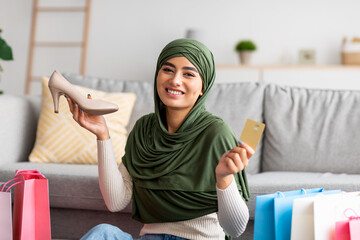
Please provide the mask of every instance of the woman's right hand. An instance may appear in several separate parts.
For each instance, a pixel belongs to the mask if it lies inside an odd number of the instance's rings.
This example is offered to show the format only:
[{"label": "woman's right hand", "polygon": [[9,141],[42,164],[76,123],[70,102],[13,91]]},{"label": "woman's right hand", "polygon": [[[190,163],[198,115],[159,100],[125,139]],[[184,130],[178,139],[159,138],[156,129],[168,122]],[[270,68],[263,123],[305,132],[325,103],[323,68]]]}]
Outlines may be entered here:
[{"label": "woman's right hand", "polygon": [[233,175],[243,170],[248,164],[249,160],[255,152],[250,146],[245,143],[239,141],[239,145],[224,153],[219,162],[215,170],[216,175],[217,187],[220,189],[225,189],[230,185],[233,180]]},{"label": "woman's right hand", "polygon": [[[108,129],[105,118],[101,115],[92,115],[85,112],[80,109],[78,104],[74,103],[68,96],[67,98],[69,105],[70,111],[73,115],[73,119],[81,126],[96,135],[98,140],[106,140],[110,138],[109,132]],[[87,99],[91,99],[90,93]]]}]

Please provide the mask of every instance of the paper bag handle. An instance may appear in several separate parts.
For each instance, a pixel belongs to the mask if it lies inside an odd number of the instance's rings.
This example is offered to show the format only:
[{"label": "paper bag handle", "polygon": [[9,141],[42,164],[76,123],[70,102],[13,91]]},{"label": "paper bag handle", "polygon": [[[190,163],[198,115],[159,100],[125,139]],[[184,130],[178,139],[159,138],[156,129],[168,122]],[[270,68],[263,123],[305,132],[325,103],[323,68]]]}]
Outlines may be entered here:
[{"label": "paper bag handle", "polygon": [[21,181],[17,182],[16,182],[11,185],[7,188],[6,192],[10,192],[9,191],[12,187],[16,185],[24,183]]},{"label": "paper bag handle", "polygon": [[307,194],[306,189],[302,188],[301,191],[305,196]]},{"label": "paper bag handle", "polygon": [[20,169],[22,170],[16,170],[15,177],[12,179],[6,182],[3,186],[0,191],[3,193],[7,185],[11,182],[16,181],[16,182],[9,186],[5,192],[7,192],[14,186],[18,184],[23,183],[22,178],[21,180],[20,175],[27,174],[25,175],[40,176],[44,178],[46,177],[37,170],[26,170]]},{"label": "paper bag handle", "polygon": [[[13,179],[12,179],[6,182],[3,186],[0,192],[9,192],[10,189],[14,186],[18,184],[23,183],[19,178],[15,178]],[[7,185],[11,182],[14,182],[12,181],[16,181],[16,182],[9,186],[6,191],[4,191]]]},{"label": "paper bag handle", "polygon": [[26,170],[20,169],[22,170],[16,170],[15,177],[18,177],[20,175],[27,175],[40,176],[44,178],[46,177],[37,170]]},{"label": "paper bag handle", "polygon": [[[346,217],[350,220],[355,220],[360,219],[360,217],[356,212],[355,210],[351,208],[346,208],[348,209],[345,209],[343,213],[344,213],[345,217]],[[352,211],[355,215],[349,216],[347,214],[348,211]]]},{"label": "paper bag handle", "polygon": [[[280,191],[277,192],[278,196],[279,196],[283,198],[285,197],[284,193]],[[303,189],[302,187],[301,192],[302,194],[306,195],[307,193],[306,189]]]},{"label": "paper bag handle", "polygon": [[279,191],[277,192],[278,196],[283,197],[284,197],[286,196],[282,193],[284,192]]}]

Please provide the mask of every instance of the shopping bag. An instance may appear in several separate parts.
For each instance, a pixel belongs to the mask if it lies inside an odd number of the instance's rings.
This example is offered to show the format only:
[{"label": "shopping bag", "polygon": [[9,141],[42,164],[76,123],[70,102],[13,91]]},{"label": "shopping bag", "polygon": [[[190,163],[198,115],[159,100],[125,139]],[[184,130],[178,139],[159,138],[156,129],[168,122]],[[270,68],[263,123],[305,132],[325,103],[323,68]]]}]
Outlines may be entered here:
[{"label": "shopping bag", "polygon": [[[301,240],[305,239],[312,240],[314,239],[314,208],[313,204],[316,198],[318,198],[323,195],[319,194],[318,195],[311,197],[294,199],[293,204],[292,216],[291,227],[291,240]],[[330,196],[334,196],[341,193],[333,194]]]},{"label": "shopping bag", "polygon": [[350,234],[349,225],[349,221],[337,221],[335,227],[335,240],[350,240]]},{"label": "shopping bag", "polygon": [[351,208],[356,212],[360,212],[360,192],[355,192],[345,193],[345,192],[340,194],[325,196],[318,196],[314,201],[314,240],[335,240],[335,230],[336,222],[349,220],[343,213],[346,209]]},{"label": "shopping bag", "polygon": [[19,182],[15,181],[18,179],[13,179],[1,185],[0,186],[0,240],[12,240],[13,235],[12,228],[12,207],[11,194],[10,189],[19,183]]},{"label": "shopping bag", "polygon": [[274,215],[275,221],[275,240],[291,240],[292,211],[293,205],[293,201],[298,198],[302,198],[314,196],[320,194],[333,194],[340,193],[342,190],[322,190],[318,192],[309,192],[308,190],[302,189],[302,194],[298,195],[290,196],[285,196],[280,194],[280,197],[276,198],[274,202],[275,216]]},{"label": "shopping bag", "polygon": [[14,240],[51,240],[50,219],[49,197],[48,186],[48,180],[38,170],[17,170],[15,176],[17,178],[23,183],[16,185],[14,195],[13,224],[13,236]]},{"label": "shopping bag", "polygon": [[350,238],[351,240],[355,240],[360,239],[360,219],[358,218],[354,219],[351,219],[349,223],[350,234]]},{"label": "shopping bag", "polygon": [[[278,192],[270,194],[262,195],[257,196],[255,202],[255,208],[254,231],[254,240],[263,240],[261,239],[275,240],[275,220],[274,215],[275,217],[274,199],[280,197],[280,193],[285,196],[294,196],[299,195],[304,193],[300,190],[296,190],[292,191],[282,192],[283,193]],[[308,190],[308,192],[318,192],[322,191],[321,187],[316,189]]]},{"label": "shopping bag", "polygon": [[310,240],[314,240],[314,223],[313,202],[316,197],[307,197],[305,198],[298,198],[293,201],[293,205],[291,225],[291,240],[303,240],[305,239]]},{"label": "shopping bag", "polygon": [[9,192],[0,192],[0,240],[11,240],[12,238],[12,221],[11,202],[11,193]]},{"label": "shopping bag", "polygon": [[[348,218],[348,220],[342,221],[337,221],[335,225],[335,240],[353,240],[360,239],[360,216],[352,209],[349,208],[344,211],[344,215]],[[349,211],[353,213],[355,214],[349,216],[348,213]]]},{"label": "shopping bag", "polygon": [[[335,193],[340,192],[340,190],[326,191],[322,188],[315,188],[313,189],[288,191],[286,192],[278,192],[270,194],[262,195],[256,197],[255,208],[254,233],[254,240],[261,240],[266,239],[271,240],[286,239],[290,239],[291,229],[292,201],[296,198],[312,196],[319,193]],[[285,230],[285,233],[280,232]]]}]

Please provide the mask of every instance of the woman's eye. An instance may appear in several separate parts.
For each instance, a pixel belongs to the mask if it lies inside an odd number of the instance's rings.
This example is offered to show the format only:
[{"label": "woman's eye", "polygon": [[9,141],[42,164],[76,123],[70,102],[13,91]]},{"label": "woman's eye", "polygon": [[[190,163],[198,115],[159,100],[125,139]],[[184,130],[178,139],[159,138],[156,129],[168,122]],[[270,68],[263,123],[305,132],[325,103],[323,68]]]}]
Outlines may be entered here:
[{"label": "woman's eye", "polygon": [[195,75],[191,73],[186,73],[183,75],[190,77],[195,77]]},{"label": "woman's eye", "polygon": [[169,68],[163,68],[163,71],[166,72],[171,72],[173,71]]}]

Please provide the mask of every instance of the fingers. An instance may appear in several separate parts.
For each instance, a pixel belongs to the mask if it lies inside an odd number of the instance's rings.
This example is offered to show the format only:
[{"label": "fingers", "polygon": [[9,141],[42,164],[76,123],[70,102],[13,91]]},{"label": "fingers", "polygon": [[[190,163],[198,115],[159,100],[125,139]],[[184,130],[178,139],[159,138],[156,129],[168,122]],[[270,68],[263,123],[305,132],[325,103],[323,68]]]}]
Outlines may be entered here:
[{"label": "fingers", "polygon": [[70,97],[66,97],[67,100],[69,105],[70,112],[73,113],[74,109],[74,104],[71,98]]},{"label": "fingers", "polygon": [[78,122],[80,126],[84,127],[85,125],[85,112],[81,109],[79,109]]},{"label": "fingers", "polygon": [[[81,109],[79,109],[79,113],[78,115],[77,122],[78,122],[80,126],[84,127],[86,126],[85,122],[86,122],[85,118],[87,113],[86,113]],[[92,99],[90,94],[88,94],[87,97],[88,99]]]},{"label": "fingers", "polygon": [[244,149],[241,150],[235,149],[233,151],[228,154],[225,160],[227,161],[227,164],[231,170],[235,173],[241,171],[248,165],[248,161],[249,161],[247,157],[246,150]]},{"label": "fingers", "polygon": [[75,102],[73,102],[71,98],[67,97],[66,97],[68,102],[70,111],[73,115],[73,119],[77,122],[79,123],[79,114],[80,116],[82,111],[83,112]]},{"label": "fingers", "polygon": [[226,160],[227,167],[229,168],[231,174],[233,174],[237,173],[241,171],[245,168],[245,166],[240,159],[240,162],[239,159],[235,159],[230,157],[229,156]]},{"label": "fingers", "polygon": [[251,158],[253,154],[248,151],[245,147],[241,146],[236,146],[238,147],[234,147],[232,150],[232,152],[239,154],[242,159],[249,159]]},{"label": "fingers", "polygon": [[79,107],[75,102],[73,105],[74,112],[73,110],[73,118],[76,122],[80,122],[78,121],[79,117],[79,110],[80,112]]},{"label": "fingers", "polygon": [[231,171],[231,172],[236,173],[243,170],[248,164],[251,157],[254,153],[254,151],[250,146],[245,143],[241,142],[239,142],[239,146],[237,146],[232,149],[224,154],[223,157],[225,158],[224,160]]},{"label": "fingers", "polygon": [[251,158],[252,155],[254,155],[255,151],[247,144],[239,140],[238,139],[239,146],[246,149],[247,150],[248,158]]}]

